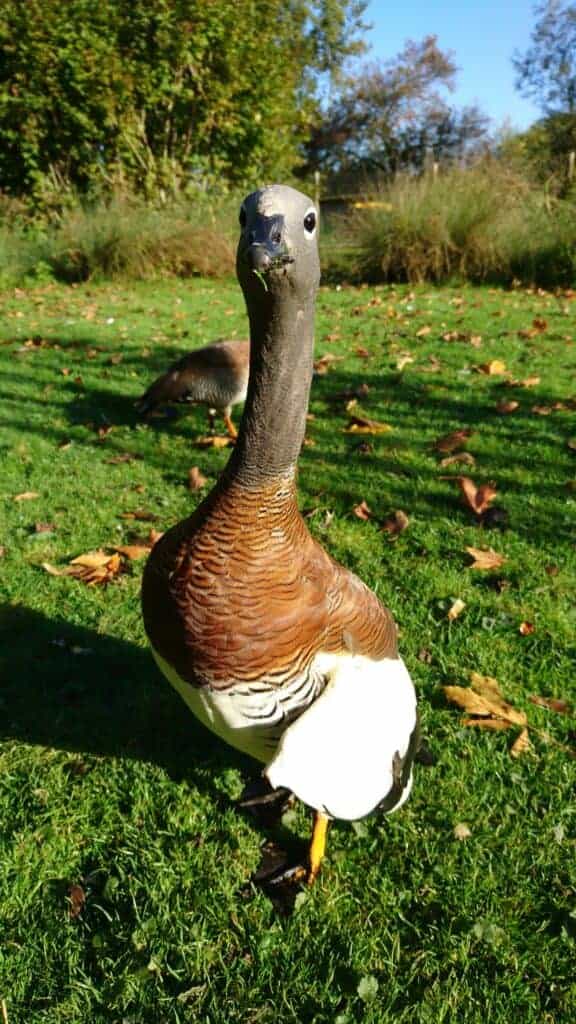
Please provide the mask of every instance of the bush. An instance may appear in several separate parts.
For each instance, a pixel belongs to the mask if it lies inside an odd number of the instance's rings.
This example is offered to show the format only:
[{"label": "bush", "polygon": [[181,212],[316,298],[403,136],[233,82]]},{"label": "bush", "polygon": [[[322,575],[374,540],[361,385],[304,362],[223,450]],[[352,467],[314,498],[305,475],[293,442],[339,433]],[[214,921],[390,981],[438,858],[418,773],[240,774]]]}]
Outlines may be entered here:
[{"label": "bush", "polygon": [[117,196],[108,201],[85,206],[76,202],[50,223],[0,227],[0,277],[13,280],[51,275],[56,279],[70,282],[101,278],[130,278],[135,279],[174,276],[222,276],[233,272],[236,240],[237,203],[229,198],[210,204],[204,197],[162,208],[151,207],[136,199]]},{"label": "bush", "polygon": [[422,282],[426,280],[438,282],[452,278],[509,283],[515,280],[549,286],[573,283],[575,275],[574,250],[576,239],[576,206],[571,201],[553,200],[541,190],[499,163],[487,161],[470,168],[452,168],[436,176],[400,177],[381,191],[379,207],[366,209],[356,216],[355,223],[359,254],[358,261],[361,277],[370,280]]}]

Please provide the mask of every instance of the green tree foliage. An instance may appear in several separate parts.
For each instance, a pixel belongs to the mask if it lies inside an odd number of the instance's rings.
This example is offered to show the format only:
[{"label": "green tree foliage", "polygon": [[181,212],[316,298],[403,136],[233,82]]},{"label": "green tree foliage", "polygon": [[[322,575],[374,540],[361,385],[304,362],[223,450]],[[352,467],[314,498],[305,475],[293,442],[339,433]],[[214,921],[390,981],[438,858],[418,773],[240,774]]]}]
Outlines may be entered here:
[{"label": "green tree foliage", "polygon": [[521,94],[534,100],[540,107],[544,116],[526,132],[509,141],[504,147],[504,153],[522,165],[535,180],[545,181],[550,188],[563,194],[574,187],[574,156],[570,157],[576,150],[576,4],[566,5],[557,0],[551,0],[536,7],[537,20],[532,35],[531,45],[525,54],[514,56],[513,63],[517,74],[516,85]]},{"label": "green tree foliage", "polygon": [[576,114],[576,4],[564,4],[558,0],[550,0],[535,7],[537,19],[532,35],[531,45],[525,54],[516,54],[513,61],[517,76],[516,85],[521,94],[534,100],[546,115],[563,114]]},{"label": "green tree foliage", "polygon": [[389,177],[402,170],[421,170],[428,159],[445,160],[462,155],[470,145],[483,137],[487,129],[487,119],[474,107],[457,110],[448,105],[439,90],[452,88],[457,69],[450,55],[441,51],[433,35],[418,42],[408,41],[402,52],[389,62],[365,67],[361,72],[345,81],[319,123],[314,127],[306,147],[308,169],[320,169],[329,174],[335,182],[345,183],[348,178],[357,176],[359,171]]},{"label": "green tree foliage", "polygon": [[365,3],[354,0],[154,0],[17,0],[0,0],[0,189],[12,194],[41,193],[50,183],[73,186],[85,191],[123,182],[148,195],[218,180],[230,183],[287,173],[296,162],[299,143],[305,138],[314,112],[317,75],[336,76],[345,58],[363,48],[359,39]]}]

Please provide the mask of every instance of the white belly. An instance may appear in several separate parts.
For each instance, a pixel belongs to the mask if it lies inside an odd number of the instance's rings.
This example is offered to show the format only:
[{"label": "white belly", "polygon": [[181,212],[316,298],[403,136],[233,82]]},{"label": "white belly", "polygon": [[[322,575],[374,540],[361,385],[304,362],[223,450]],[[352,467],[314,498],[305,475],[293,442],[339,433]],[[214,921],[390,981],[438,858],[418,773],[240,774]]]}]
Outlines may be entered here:
[{"label": "white belly", "polygon": [[[400,659],[373,661],[362,656],[346,655],[335,656],[319,655],[315,662],[329,679],[319,698],[283,733],[277,752],[264,771],[273,787],[286,786],[308,805],[333,817],[353,820],[365,816],[377,807],[395,786],[394,761],[404,757],[416,726],[416,699],[413,685],[404,663]],[[398,808],[410,794],[411,776],[394,808]]]},{"label": "white belly", "polygon": [[206,687],[195,687],[181,679],[172,667],[152,648],[152,652],[161,671],[177,691],[193,713],[204,725],[228,744],[264,763],[268,762],[276,750],[282,733],[299,714],[316,698],[324,684],[323,677],[317,674],[298,677],[281,687],[269,685],[264,681],[255,685],[239,684],[231,686],[224,692],[211,690]]}]

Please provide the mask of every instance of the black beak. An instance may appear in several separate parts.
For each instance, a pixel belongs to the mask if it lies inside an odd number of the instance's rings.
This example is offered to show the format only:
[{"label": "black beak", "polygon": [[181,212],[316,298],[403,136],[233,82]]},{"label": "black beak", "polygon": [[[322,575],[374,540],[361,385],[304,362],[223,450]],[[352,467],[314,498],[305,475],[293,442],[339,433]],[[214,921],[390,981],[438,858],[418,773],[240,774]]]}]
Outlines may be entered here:
[{"label": "black beak", "polygon": [[268,217],[260,215],[256,220],[247,234],[247,246],[245,250],[245,256],[251,270],[262,273],[274,268],[283,266],[294,261],[289,254],[285,239],[285,231],[284,218],[280,215]]}]

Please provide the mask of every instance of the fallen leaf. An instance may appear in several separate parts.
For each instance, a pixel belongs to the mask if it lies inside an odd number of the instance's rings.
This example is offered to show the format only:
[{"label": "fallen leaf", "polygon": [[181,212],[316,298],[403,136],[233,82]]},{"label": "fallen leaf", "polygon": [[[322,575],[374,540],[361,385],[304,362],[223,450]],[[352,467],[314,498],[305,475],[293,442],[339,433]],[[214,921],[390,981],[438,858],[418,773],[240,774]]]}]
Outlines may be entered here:
[{"label": "fallen leaf", "polygon": [[450,621],[455,621],[462,613],[466,606],[465,602],[461,599],[457,598],[452,604],[447,614],[447,619]]},{"label": "fallen leaf", "polygon": [[521,635],[526,636],[533,634],[535,631],[535,627],[533,623],[524,621],[519,625],[519,631]]},{"label": "fallen leaf", "polygon": [[472,347],[477,348],[481,347],[483,339],[481,335],[471,335],[469,341]]},{"label": "fallen leaf", "polygon": [[458,452],[441,460],[439,464],[442,468],[448,467],[448,466],[461,463],[475,467],[476,461],[473,455],[468,452]]},{"label": "fallen leaf", "polygon": [[396,510],[393,515],[384,521],[382,525],[382,530],[390,535],[393,540],[397,538],[409,525],[409,517],[401,510]]},{"label": "fallen leaf", "polygon": [[197,446],[204,447],[225,448],[232,444],[232,438],[226,435],[211,435],[199,437],[196,441]]},{"label": "fallen leaf", "polygon": [[419,328],[416,332],[416,337],[420,338],[428,336],[432,331],[432,326],[426,325]]},{"label": "fallen leaf", "polygon": [[190,467],[188,474],[188,486],[191,491],[196,491],[202,489],[208,482],[206,477],[205,477],[197,466]]},{"label": "fallen leaf", "polygon": [[372,518],[372,513],[369,507],[363,499],[359,504],[354,506],[352,511],[355,516],[360,519],[366,521]]},{"label": "fallen leaf", "polygon": [[[527,723],[527,718],[525,713],[516,709],[511,705],[498,693],[488,696],[477,693],[472,687],[444,686],[443,690],[448,700],[458,706],[468,714],[477,717],[501,720],[509,725],[518,725],[524,727]],[[472,720],[469,724],[475,724]]]},{"label": "fallen leaf", "polygon": [[470,675],[470,685],[475,692],[490,699],[499,701],[503,700],[503,695],[498,681],[493,677],[481,675],[473,670]]},{"label": "fallen leaf", "polygon": [[150,553],[152,545],[150,544],[128,544],[126,545],[114,546],[113,550],[123,555],[130,560],[137,560],[146,557]]},{"label": "fallen leaf", "polygon": [[471,829],[469,827],[466,823],[458,823],[454,826],[453,833],[455,838],[460,841],[466,840],[468,838],[472,835]]},{"label": "fallen leaf", "polygon": [[489,507],[497,494],[497,490],[490,484],[485,484],[477,487],[471,478],[464,476],[448,477],[458,483],[462,493],[466,506],[477,516],[481,516]]},{"label": "fallen leaf", "polygon": [[401,371],[409,364],[414,363],[414,357],[409,353],[404,353],[396,360],[396,370]]},{"label": "fallen leaf", "polygon": [[35,533],[39,534],[46,533],[50,533],[54,532],[56,528],[54,524],[42,522],[36,522],[34,525],[34,529]]},{"label": "fallen leaf", "polygon": [[537,332],[541,333],[545,332],[548,328],[548,323],[545,319],[541,318],[534,318],[532,322],[532,326]]},{"label": "fallen leaf", "polygon": [[465,428],[440,437],[434,442],[434,446],[437,451],[447,454],[451,453],[460,448],[464,447],[474,431],[468,428]]},{"label": "fallen leaf", "polygon": [[355,348],[355,354],[361,358],[368,359],[372,358],[372,354],[369,350],[364,347],[359,346]]},{"label": "fallen leaf", "polygon": [[465,548],[467,552],[474,560],[469,569],[484,570],[489,570],[501,567],[506,560],[505,556],[496,553],[492,548],[484,549],[479,549],[469,546]]},{"label": "fallen leaf", "polygon": [[71,919],[78,917],[82,911],[86,901],[86,895],[83,887],[77,884],[69,885],[67,897],[70,905],[69,911],[69,915]]},{"label": "fallen leaf", "polygon": [[496,411],[500,414],[510,414],[516,411],[519,407],[520,402],[513,400],[502,400],[497,403],[496,407]]},{"label": "fallen leaf", "polygon": [[164,531],[158,531],[152,528],[149,532],[148,539],[151,546],[153,546],[160,540],[164,533]]},{"label": "fallen leaf", "polygon": [[510,378],[504,382],[507,387],[514,387],[531,388],[539,385],[541,380],[540,376],[531,376],[521,380],[513,378]]},{"label": "fallen leaf", "polygon": [[110,555],[103,551],[99,550],[81,555],[73,559],[68,566],[61,568],[54,567],[49,563],[43,563],[43,568],[50,574],[56,576],[69,576],[79,579],[88,585],[107,584],[121,572],[122,566],[120,555],[116,553]]},{"label": "fallen leaf", "polygon": [[17,502],[36,499],[40,496],[38,492],[31,491],[27,491],[18,494],[12,499]]},{"label": "fallen leaf", "polygon": [[120,518],[129,520],[148,521],[155,521],[157,517],[155,514],[142,509],[137,509],[120,513]]},{"label": "fallen leaf", "polygon": [[516,759],[526,752],[531,749],[531,743],[529,737],[527,728],[523,728],[510,749],[510,755]]},{"label": "fallen leaf", "polygon": [[507,369],[506,364],[501,360],[495,359],[476,367],[477,371],[487,375],[502,375],[506,373]]},{"label": "fallen leaf", "polygon": [[6,547],[2,545],[0,545],[0,558],[2,558],[5,556],[6,552]]},{"label": "fallen leaf", "polygon": [[314,361],[313,367],[317,374],[322,375],[326,374],[333,363],[340,361],[345,357],[335,355],[329,352]]},{"label": "fallen leaf", "polygon": [[543,697],[538,695],[529,695],[528,700],[535,705],[557,712],[557,713],[570,715],[572,712],[572,706],[563,699]]},{"label": "fallen leaf", "polygon": [[509,723],[501,719],[483,718],[467,718],[462,720],[461,724],[465,727],[474,727],[494,731],[505,730],[511,727]]},{"label": "fallen leaf", "polygon": [[542,416],[547,416],[551,414],[552,408],[548,406],[534,405],[531,409],[532,413]]},{"label": "fallen leaf", "polygon": [[104,460],[105,464],[122,464],[130,462],[135,460],[140,457],[133,453],[127,452],[123,452],[125,453],[120,453]]},{"label": "fallen leaf", "polygon": [[343,432],[348,433],[358,433],[375,435],[390,432],[393,428],[388,424],[362,417],[356,416],[350,416],[348,425]]}]

